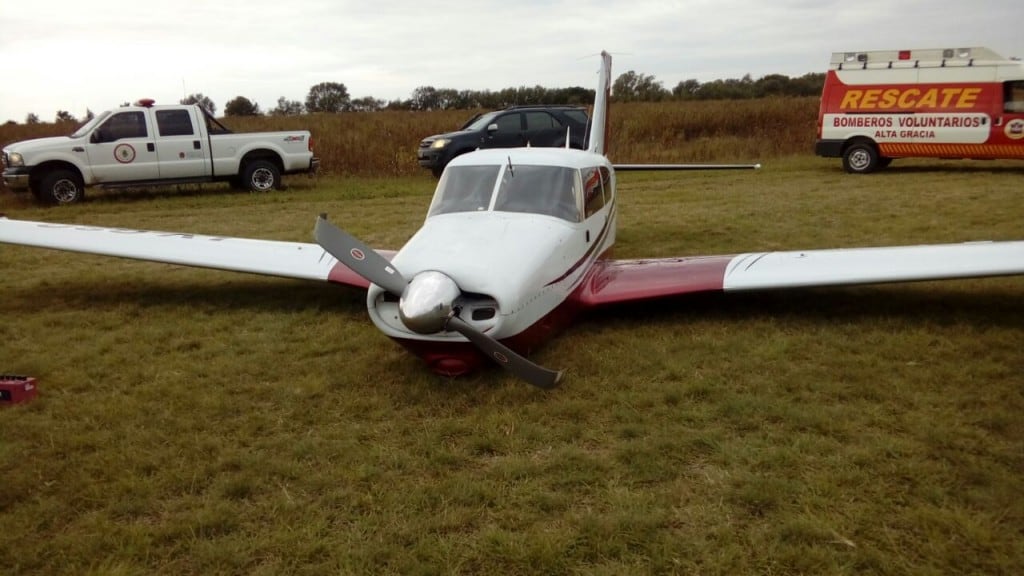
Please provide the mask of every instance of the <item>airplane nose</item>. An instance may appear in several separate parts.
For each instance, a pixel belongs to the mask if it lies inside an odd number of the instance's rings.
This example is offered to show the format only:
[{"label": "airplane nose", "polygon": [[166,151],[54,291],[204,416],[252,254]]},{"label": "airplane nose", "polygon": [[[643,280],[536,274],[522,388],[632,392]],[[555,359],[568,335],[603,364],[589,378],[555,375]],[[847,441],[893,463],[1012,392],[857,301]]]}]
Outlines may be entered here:
[{"label": "airplane nose", "polygon": [[443,330],[452,314],[454,301],[462,294],[457,285],[450,277],[436,271],[425,271],[416,275],[404,290],[399,302],[399,315],[404,325],[412,331],[422,334],[433,334]]}]

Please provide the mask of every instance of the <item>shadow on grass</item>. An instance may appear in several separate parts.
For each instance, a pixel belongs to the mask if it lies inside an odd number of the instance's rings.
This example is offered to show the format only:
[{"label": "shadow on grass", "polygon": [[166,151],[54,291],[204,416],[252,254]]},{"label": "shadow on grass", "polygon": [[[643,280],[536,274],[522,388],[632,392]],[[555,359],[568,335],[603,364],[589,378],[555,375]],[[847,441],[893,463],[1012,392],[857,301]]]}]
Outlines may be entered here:
[{"label": "shadow on grass", "polygon": [[781,317],[811,321],[844,321],[898,318],[943,323],[963,322],[981,327],[993,326],[1014,328],[1024,326],[1024,306],[1020,286],[1004,286],[960,288],[934,285],[915,286],[876,286],[837,288],[818,288],[750,293],[712,293],[624,305],[590,312],[585,319],[590,322],[677,323],[692,318],[741,322],[745,320]]},{"label": "shadow on grass", "polygon": [[365,311],[365,291],[357,288],[320,283],[270,279],[232,280],[213,285],[209,284],[188,285],[181,280],[168,284],[158,280],[132,280],[118,283],[61,282],[59,286],[46,286],[30,291],[9,290],[5,296],[7,300],[21,299],[40,309],[52,310],[62,308],[109,308],[131,303],[144,307],[167,307],[176,305],[231,310],[271,310],[284,312],[311,309],[332,310],[342,312]]},{"label": "shadow on grass", "polygon": [[[951,160],[947,163],[939,162],[927,164],[903,164],[898,158],[890,166],[867,175],[849,175],[853,177],[861,177],[865,176],[872,178],[913,174],[962,174],[966,173],[977,174],[1024,174],[1024,162],[1014,165],[999,164],[993,165],[987,160]],[[821,171],[829,173],[846,174],[839,164],[821,167]]]},{"label": "shadow on grass", "polygon": [[[618,305],[586,312],[583,317],[588,323],[602,321],[648,323],[684,321],[688,318],[737,321],[778,316],[811,320],[864,320],[884,318],[924,319],[935,322],[965,322],[980,326],[1021,327],[1024,323],[1024,302],[1019,285],[1012,283],[985,287],[985,280],[979,280],[977,285],[954,287],[937,284],[818,288],[741,293],[709,293]],[[354,312],[365,308],[365,291],[354,287],[265,278],[256,278],[190,285],[182,278],[163,284],[157,279],[134,279],[121,283],[62,282],[59,287],[43,285],[41,289],[8,291],[4,297],[9,301],[20,299],[42,309],[61,307],[83,308],[116,306],[131,302],[144,306],[195,305],[200,302],[204,307],[248,310],[269,308],[282,311],[312,308]]]},{"label": "shadow on grass", "polygon": [[317,179],[299,177],[284,181],[281,187],[273,191],[260,193],[234,188],[225,183],[210,183],[173,185],[133,188],[134,187],[105,189],[93,188],[88,190],[84,201],[92,203],[149,201],[157,199],[182,198],[216,195],[231,196],[242,196],[283,193],[291,191],[305,190],[315,188],[317,184]]}]

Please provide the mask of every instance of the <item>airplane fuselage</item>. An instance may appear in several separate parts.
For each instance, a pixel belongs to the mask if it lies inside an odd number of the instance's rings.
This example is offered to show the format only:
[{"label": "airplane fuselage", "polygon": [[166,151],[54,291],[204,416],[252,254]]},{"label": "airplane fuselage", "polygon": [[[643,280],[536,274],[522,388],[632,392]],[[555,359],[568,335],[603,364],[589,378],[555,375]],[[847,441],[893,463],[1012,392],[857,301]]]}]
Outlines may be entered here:
[{"label": "airplane fuselage", "polygon": [[[614,178],[605,157],[577,150],[523,148],[480,151],[455,159],[440,180],[423,227],[393,256],[391,263],[409,279],[430,271],[441,271],[462,291],[456,302],[459,316],[478,330],[525,353],[572,318],[574,310],[570,298],[595,262],[611,248],[615,238]],[[367,293],[367,305],[372,322],[383,332],[424,358],[435,371],[452,376],[474,369],[484,358],[460,333],[444,330],[424,334],[410,328],[401,316],[398,299],[374,284]]]}]

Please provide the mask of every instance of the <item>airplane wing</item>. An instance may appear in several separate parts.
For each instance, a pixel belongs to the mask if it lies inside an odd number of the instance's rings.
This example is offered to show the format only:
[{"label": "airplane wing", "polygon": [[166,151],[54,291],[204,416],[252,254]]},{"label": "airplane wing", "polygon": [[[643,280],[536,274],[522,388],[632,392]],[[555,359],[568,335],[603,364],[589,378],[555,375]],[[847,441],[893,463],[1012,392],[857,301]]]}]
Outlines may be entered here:
[{"label": "airplane wing", "polygon": [[[0,242],[14,244],[191,266],[300,279],[326,281],[363,288],[368,288],[368,282],[328,254],[318,244],[211,236],[187,233],[165,232],[16,220],[0,217]],[[389,260],[395,252],[379,251]]]},{"label": "airplane wing", "polygon": [[760,169],[762,165],[758,164],[614,164],[613,166],[616,171],[689,171],[712,170],[733,170]]},{"label": "airplane wing", "polygon": [[597,263],[574,296],[584,305],[595,306],[701,292],[758,290],[936,280],[1024,274],[1024,241],[1014,241],[887,247],[751,253],[737,255],[637,260],[604,260]]}]

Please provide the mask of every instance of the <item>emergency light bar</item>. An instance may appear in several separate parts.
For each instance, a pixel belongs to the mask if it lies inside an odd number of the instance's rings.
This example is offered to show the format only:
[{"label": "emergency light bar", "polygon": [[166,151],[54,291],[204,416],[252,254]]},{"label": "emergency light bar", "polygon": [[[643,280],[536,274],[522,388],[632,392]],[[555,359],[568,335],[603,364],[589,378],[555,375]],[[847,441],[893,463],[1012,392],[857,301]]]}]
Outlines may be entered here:
[{"label": "emergency light bar", "polygon": [[833,68],[843,69],[852,66],[865,69],[886,66],[893,67],[893,63],[904,63],[917,67],[944,66],[948,64],[973,66],[980,61],[991,62],[1004,62],[1008,60],[987,47],[962,47],[960,48],[884,50],[833,53],[831,63]]}]

